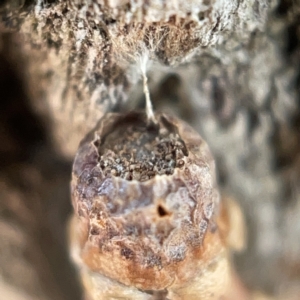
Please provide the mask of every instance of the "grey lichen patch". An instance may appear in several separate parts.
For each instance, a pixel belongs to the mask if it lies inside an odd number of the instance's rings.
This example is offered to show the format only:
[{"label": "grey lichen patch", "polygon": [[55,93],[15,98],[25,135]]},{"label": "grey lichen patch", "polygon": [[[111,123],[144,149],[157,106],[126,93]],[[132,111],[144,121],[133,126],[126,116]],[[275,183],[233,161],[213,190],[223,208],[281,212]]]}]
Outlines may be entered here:
[{"label": "grey lichen patch", "polygon": [[183,158],[188,155],[187,149],[184,142],[181,138],[176,130],[165,120],[161,119],[158,124],[149,124],[145,115],[142,119],[136,115],[132,115],[118,122],[113,126],[113,130],[106,135],[98,147],[100,159],[99,163],[101,168],[105,175],[110,175],[123,178],[127,180],[147,181],[157,175],[172,175],[176,167],[180,168],[184,166]]}]

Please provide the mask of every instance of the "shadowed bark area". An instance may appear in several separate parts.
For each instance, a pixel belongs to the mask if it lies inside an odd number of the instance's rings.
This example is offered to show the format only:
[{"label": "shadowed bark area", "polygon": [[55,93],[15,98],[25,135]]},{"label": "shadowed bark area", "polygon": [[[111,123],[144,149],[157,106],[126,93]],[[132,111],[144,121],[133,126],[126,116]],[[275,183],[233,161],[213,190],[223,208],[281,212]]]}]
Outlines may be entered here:
[{"label": "shadowed bark area", "polygon": [[0,55],[0,89],[1,93],[0,110],[0,158],[0,280],[1,298],[14,300],[21,299],[81,299],[81,294],[74,270],[69,261],[67,247],[66,226],[71,207],[70,203],[69,186],[71,162],[60,157],[54,152],[49,139],[45,124],[45,120],[36,115],[30,104],[20,76],[17,71],[21,67],[16,60],[11,61],[9,56],[11,35],[7,34],[1,37],[2,47]]},{"label": "shadowed bark area", "polygon": [[[114,10],[104,7],[100,18],[94,5],[69,1],[11,1],[9,7],[3,4],[1,12],[0,67],[0,185],[0,288],[8,293],[10,299],[20,299],[17,289],[24,299],[81,299],[79,285],[67,255],[66,221],[70,211],[69,186],[71,162],[79,141],[106,111],[121,111],[144,106],[139,65],[131,53],[147,54],[150,58],[148,74],[151,97],[156,109],[175,113],[199,131],[210,147],[216,158],[219,184],[223,193],[232,196],[241,206],[245,215],[248,233],[247,250],[234,256],[235,266],[242,280],[251,291],[260,291],[272,295],[277,299],[298,299],[300,292],[300,188],[300,1],[228,1],[224,10],[220,1],[202,1],[195,22],[194,15],[168,7],[154,20],[152,7],[121,6]],[[143,29],[130,13],[135,10],[142,11]],[[167,18],[163,17],[168,10],[173,11]],[[130,21],[124,21],[126,13]]]}]

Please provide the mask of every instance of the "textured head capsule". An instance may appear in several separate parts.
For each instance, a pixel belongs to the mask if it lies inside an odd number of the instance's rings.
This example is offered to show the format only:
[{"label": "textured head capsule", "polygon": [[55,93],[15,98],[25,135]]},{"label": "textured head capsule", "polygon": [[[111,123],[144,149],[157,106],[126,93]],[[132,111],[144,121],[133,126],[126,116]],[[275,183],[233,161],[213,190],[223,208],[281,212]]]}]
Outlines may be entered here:
[{"label": "textured head capsule", "polygon": [[207,145],[199,135],[183,121],[165,114],[156,113],[157,124],[149,124],[144,113],[134,112],[127,114],[108,114],[100,120],[95,130],[82,141],[74,162],[72,184],[72,199],[76,217],[76,243],[81,264],[93,272],[118,283],[145,291],[169,290],[179,296],[181,289],[199,279],[217,256],[223,255],[223,246],[216,221],[219,204],[219,195],[216,188],[214,162]]}]

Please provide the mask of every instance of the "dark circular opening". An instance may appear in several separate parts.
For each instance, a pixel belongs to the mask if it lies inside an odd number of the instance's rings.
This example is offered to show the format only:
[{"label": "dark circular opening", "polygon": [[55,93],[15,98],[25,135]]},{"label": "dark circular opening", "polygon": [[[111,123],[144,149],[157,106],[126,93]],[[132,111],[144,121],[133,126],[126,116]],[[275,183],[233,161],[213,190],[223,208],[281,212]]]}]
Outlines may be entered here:
[{"label": "dark circular opening", "polygon": [[165,208],[163,206],[159,205],[158,204],[157,211],[159,216],[162,217],[163,217],[169,214]]},{"label": "dark circular opening", "polygon": [[182,158],[187,155],[187,150],[185,144],[179,135],[176,127],[162,116],[158,118],[158,124],[148,123],[145,114],[141,113],[132,113],[116,120],[110,127],[106,134],[101,137],[100,145],[95,143],[98,149],[100,158],[100,166],[106,175],[121,177],[127,180],[147,181],[157,175],[169,175],[173,174],[176,167],[182,167],[183,162]]}]

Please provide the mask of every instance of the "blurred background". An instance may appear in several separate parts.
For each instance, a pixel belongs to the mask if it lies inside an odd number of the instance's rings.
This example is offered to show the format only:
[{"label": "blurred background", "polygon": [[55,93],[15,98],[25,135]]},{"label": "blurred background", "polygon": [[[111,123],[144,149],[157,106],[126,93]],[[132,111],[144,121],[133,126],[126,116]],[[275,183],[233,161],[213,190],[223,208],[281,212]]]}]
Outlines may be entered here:
[{"label": "blurred background", "polygon": [[67,245],[67,220],[71,212],[69,186],[71,171],[71,160],[61,157],[53,148],[47,131],[46,120],[36,114],[30,104],[21,71],[24,66],[21,61],[11,55],[14,51],[15,46],[12,34],[2,34],[0,38],[0,200],[0,300],[68,299],[77,300],[82,299],[81,295],[80,286],[69,260]]}]

